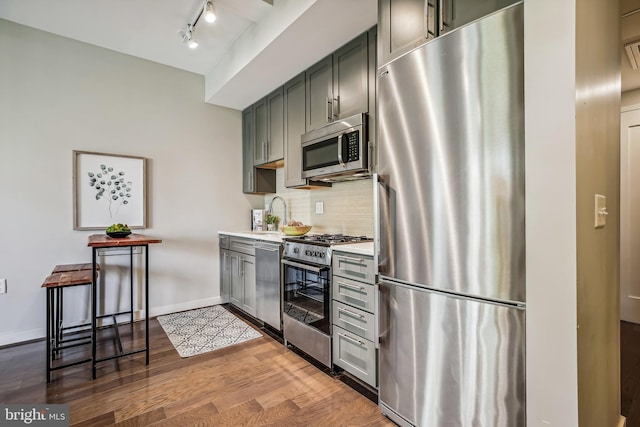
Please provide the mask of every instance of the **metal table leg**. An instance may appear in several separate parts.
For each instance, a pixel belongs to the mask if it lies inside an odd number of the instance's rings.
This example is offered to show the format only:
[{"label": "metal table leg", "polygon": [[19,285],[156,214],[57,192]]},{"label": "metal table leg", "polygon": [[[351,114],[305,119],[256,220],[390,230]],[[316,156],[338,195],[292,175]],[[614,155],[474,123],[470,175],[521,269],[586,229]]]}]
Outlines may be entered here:
[{"label": "metal table leg", "polygon": [[92,349],[92,355],[91,359],[92,363],[92,379],[96,379],[96,367],[97,331],[97,270],[96,266],[97,256],[97,250],[94,246],[92,249],[92,278],[91,293],[92,309],[91,313],[92,323],[92,331],[91,335]]}]

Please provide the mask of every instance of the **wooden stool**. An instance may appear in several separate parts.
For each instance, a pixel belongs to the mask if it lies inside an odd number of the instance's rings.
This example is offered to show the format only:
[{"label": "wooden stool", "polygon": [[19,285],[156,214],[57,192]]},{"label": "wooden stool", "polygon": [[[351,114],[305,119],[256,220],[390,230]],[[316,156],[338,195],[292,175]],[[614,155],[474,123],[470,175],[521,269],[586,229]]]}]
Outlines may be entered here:
[{"label": "wooden stool", "polygon": [[[92,285],[92,263],[78,264],[57,265],[41,286],[47,290],[46,329],[47,382],[50,382],[52,371],[93,361],[91,358],[84,359],[52,367],[52,362],[61,350],[91,343],[93,338],[91,323],[87,323],[67,327],[63,326],[63,292],[65,288],[77,286]],[[65,337],[65,331],[74,330],[68,333],[71,337]]]}]

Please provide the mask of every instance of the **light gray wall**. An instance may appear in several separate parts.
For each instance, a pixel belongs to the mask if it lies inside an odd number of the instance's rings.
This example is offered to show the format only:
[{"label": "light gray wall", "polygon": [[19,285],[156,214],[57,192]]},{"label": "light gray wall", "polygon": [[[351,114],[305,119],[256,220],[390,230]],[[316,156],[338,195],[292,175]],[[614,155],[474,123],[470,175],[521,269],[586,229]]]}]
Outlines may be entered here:
[{"label": "light gray wall", "polygon": [[148,157],[148,202],[149,228],[140,232],[164,239],[163,243],[150,248],[151,275],[150,309],[151,315],[191,308],[219,302],[217,230],[248,229],[249,208],[262,205],[262,198],[241,194],[241,116],[239,111],[212,106],[203,102],[204,80],[201,76],[35,30],[0,19],[0,247],[0,278],[8,278],[8,294],[0,294],[0,345],[44,336],[45,316],[45,291],[39,287],[55,264],[86,262],[92,260],[86,238],[97,231],[74,231],[72,201],[72,150],[78,150]]},{"label": "light gray wall", "polygon": [[[618,24],[617,7],[611,7],[610,0],[567,1],[540,0],[525,2],[525,111],[527,218],[526,264],[527,268],[527,425],[533,427],[561,426],[565,427],[590,426],[612,427],[618,424],[620,383],[619,372],[618,269],[619,135],[620,90]],[[609,214],[605,229],[593,229],[594,193],[607,195]]]}]

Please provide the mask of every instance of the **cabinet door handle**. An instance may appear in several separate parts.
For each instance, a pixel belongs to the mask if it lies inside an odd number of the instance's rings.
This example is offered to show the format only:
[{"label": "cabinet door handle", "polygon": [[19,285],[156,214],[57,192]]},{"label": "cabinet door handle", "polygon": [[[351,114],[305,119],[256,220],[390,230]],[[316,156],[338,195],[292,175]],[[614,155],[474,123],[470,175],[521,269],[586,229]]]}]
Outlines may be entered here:
[{"label": "cabinet door handle", "polygon": [[325,115],[327,119],[328,122],[331,122],[333,118],[333,113],[329,114],[329,106],[331,105],[332,110],[333,108],[332,104],[328,96],[326,96],[326,110]]},{"label": "cabinet door handle", "polygon": [[453,18],[453,3],[449,4],[449,0],[439,0],[440,4],[439,6],[440,12],[440,34],[445,33],[446,29],[451,27],[451,22]]},{"label": "cabinet door handle", "polygon": [[337,96],[333,98],[332,107],[332,114],[333,118],[337,118],[339,116],[340,112],[339,96]]},{"label": "cabinet door handle", "polygon": [[[436,38],[436,27],[435,18],[437,15],[436,10],[436,6],[435,2],[440,0],[428,0],[424,2],[424,33],[427,39]],[[432,13],[432,8],[434,9]]]},{"label": "cabinet door handle", "polygon": [[356,286],[340,281],[335,282],[340,286],[350,289],[355,290],[361,292],[365,290],[365,288],[360,286]]},{"label": "cabinet door handle", "polygon": [[342,333],[338,333],[339,336],[348,340],[361,346],[364,346],[365,344],[364,342],[351,337],[347,335]]},{"label": "cabinet door handle", "polygon": [[343,312],[354,317],[361,318],[359,319],[364,319],[365,316],[359,313],[358,313],[345,309],[339,307],[338,310],[338,311]]},{"label": "cabinet door handle", "polygon": [[338,259],[342,259],[356,262],[363,263],[366,261],[362,258],[358,258],[345,256],[340,255],[338,258]]}]

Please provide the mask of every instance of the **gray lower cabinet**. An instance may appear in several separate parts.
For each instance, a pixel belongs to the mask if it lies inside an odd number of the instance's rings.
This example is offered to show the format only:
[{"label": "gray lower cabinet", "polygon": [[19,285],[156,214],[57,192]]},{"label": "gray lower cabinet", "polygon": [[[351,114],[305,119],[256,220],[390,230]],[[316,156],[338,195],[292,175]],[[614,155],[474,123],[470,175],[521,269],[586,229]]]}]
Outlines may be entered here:
[{"label": "gray lower cabinet", "polygon": [[231,285],[231,261],[229,247],[230,237],[226,235],[219,235],[219,256],[220,264],[219,262],[220,280],[219,279],[220,287],[221,303],[228,303]]},{"label": "gray lower cabinet", "polygon": [[256,317],[256,290],[255,267],[254,245],[253,240],[231,237],[229,254],[230,264],[230,289],[229,302],[252,316]]},{"label": "gray lower cabinet", "polygon": [[375,283],[375,271],[373,257],[340,252],[334,252],[332,262],[332,284],[333,364],[342,368],[350,374],[373,387],[378,387],[378,374],[377,365],[378,357],[377,344],[378,328],[377,324],[378,316],[378,308],[377,287]]}]

